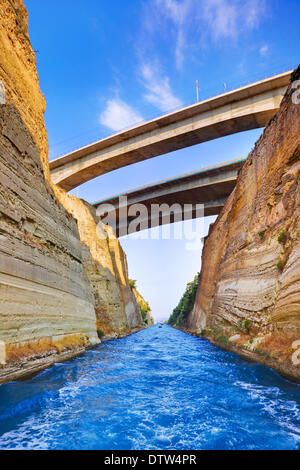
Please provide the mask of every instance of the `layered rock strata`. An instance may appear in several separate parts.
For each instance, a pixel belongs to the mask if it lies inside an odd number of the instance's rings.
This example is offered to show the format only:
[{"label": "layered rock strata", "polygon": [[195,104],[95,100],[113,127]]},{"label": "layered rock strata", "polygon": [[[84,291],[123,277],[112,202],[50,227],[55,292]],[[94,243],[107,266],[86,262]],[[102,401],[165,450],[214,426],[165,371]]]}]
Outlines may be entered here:
[{"label": "layered rock strata", "polygon": [[104,226],[96,214],[95,208],[86,202],[64,192],[61,188],[55,187],[57,196],[69,213],[77,220],[80,237],[83,247],[83,264],[94,293],[95,303],[95,310],[97,321],[97,329],[100,337],[113,337],[122,336],[132,330],[143,326],[140,307],[137,303],[134,295],[129,286],[127,261],[126,256],[112,230],[109,226]]},{"label": "layered rock strata", "polygon": [[[96,322],[94,310],[94,297],[82,262],[82,250],[76,223],[58,201],[44,177],[38,149],[23,122],[14,104],[0,105],[0,320],[0,339],[6,346],[6,362],[24,357],[32,357],[37,355],[32,344],[49,337],[55,342],[72,335],[74,342],[74,348],[97,344]],[[49,354],[58,352],[54,344],[48,347]],[[0,369],[0,381],[2,373]]]},{"label": "layered rock strata", "polygon": [[[126,258],[117,240],[97,240],[97,227],[92,208],[83,202],[66,194],[50,182],[49,175],[47,134],[44,123],[45,100],[40,91],[35,58],[28,36],[27,12],[21,0],[2,0],[0,4],[0,82],[1,86],[0,123],[0,382],[15,379],[38,371],[58,361],[68,359],[99,343],[100,324],[111,331],[126,334],[143,325],[141,313],[129,288]],[[2,95],[5,86],[5,101]]]},{"label": "layered rock strata", "polygon": [[211,228],[203,250],[201,276],[194,309],[189,315],[184,325],[189,331],[206,336],[218,344],[227,348],[236,350],[245,356],[270,365],[286,375],[296,380],[300,380],[300,369],[296,359],[296,341],[300,339],[300,195],[299,187],[300,167],[300,106],[295,81],[289,88],[277,114],[269,123],[241,171],[239,175],[236,187],[228,199],[220,215]]}]

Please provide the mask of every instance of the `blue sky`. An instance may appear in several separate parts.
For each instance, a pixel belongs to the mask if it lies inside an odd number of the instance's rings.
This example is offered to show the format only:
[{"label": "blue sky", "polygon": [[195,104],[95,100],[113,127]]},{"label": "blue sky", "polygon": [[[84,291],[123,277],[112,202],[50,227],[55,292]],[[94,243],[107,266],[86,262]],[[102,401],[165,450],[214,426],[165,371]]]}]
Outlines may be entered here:
[{"label": "blue sky", "polygon": [[[45,2],[38,0],[24,0],[29,12],[30,38],[37,55],[37,63],[41,88],[46,97],[47,107],[45,116],[50,148],[50,159],[136,123],[194,102],[196,98],[195,80],[199,81],[200,99],[221,92],[226,84],[227,90],[295,67],[299,62],[300,0],[66,0],[53,0]],[[97,178],[74,190],[75,194],[91,202],[135,187],[196,169],[247,155],[262,131],[255,130],[216,140],[133,165]],[[201,253],[185,250],[185,240],[133,240],[125,238],[120,240],[127,254],[130,276],[138,281],[138,286],[151,305],[156,319],[167,319],[183,292],[186,283],[192,279],[201,266]],[[205,221],[206,229],[214,218]]]}]

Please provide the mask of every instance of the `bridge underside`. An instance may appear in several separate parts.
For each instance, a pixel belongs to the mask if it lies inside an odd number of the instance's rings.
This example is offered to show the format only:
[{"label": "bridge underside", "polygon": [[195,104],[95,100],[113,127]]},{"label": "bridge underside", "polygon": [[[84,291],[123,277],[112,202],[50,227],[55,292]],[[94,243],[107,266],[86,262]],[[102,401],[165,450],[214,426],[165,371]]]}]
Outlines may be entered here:
[{"label": "bridge underside", "polygon": [[[192,205],[192,209],[188,214],[187,219],[193,219],[200,216],[196,209],[198,204],[204,204],[204,216],[218,215],[235,186],[238,174],[246,159],[241,159],[201,170],[137,189],[93,204],[98,209],[98,213],[109,217],[115,227],[115,232],[118,237],[152,227],[172,223],[178,220],[173,212],[169,213],[168,208],[175,205],[180,206],[182,214],[186,205]],[[166,212],[160,211],[158,217],[153,218],[154,206],[159,205],[161,209],[163,204],[167,205]],[[145,214],[142,224],[135,224],[135,219],[141,214]],[[120,207],[120,197],[122,197],[121,208]]]}]

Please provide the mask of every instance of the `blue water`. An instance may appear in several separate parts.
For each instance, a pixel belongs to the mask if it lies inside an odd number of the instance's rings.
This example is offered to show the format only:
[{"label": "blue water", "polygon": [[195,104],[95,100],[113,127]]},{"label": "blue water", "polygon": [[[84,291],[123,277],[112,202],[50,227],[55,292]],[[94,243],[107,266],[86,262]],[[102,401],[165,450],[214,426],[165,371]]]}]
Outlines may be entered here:
[{"label": "blue water", "polygon": [[225,352],[198,338],[193,337],[167,326],[154,326],[129,337],[105,343],[74,360],[56,365],[27,381],[0,386],[0,449],[103,449],[108,450],[153,449],[300,449],[300,387],[282,378],[275,372],[263,366],[245,362],[235,354]]}]

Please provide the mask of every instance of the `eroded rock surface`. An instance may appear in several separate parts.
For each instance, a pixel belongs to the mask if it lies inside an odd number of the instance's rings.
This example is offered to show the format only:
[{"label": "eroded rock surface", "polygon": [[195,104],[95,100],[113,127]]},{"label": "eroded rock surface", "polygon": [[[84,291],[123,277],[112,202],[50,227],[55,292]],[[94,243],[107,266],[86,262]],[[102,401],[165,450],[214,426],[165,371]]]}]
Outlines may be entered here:
[{"label": "eroded rock surface", "polygon": [[32,137],[39,150],[39,156],[43,164],[43,169],[47,177],[49,176],[48,155],[48,145],[47,134],[44,122],[44,114],[46,107],[45,99],[40,90],[38,76],[36,66],[36,59],[35,54],[31,46],[28,33],[28,14],[22,0],[0,0],[0,79],[4,82],[6,90],[6,97],[9,102],[14,104],[18,110],[25,125]]},{"label": "eroded rock surface", "polygon": [[54,362],[67,359],[98,343],[99,321],[103,323],[104,328],[126,334],[143,325],[140,311],[128,284],[126,258],[117,240],[98,240],[96,232],[97,225],[91,207],[74,197],[68,195],[51,183],[49,176],[47,133],[44,122],[45,101],[39,87],[35,56],[28,37],[27,12],[21,0],[0,0],[0,79],[6,86],[6,103],[0,105],[0,382],[18,378],[46,367]]},{"label": "eroded rock surface", "polygon": [[[300,194],[299,187],[300,165],[300,105],[293,103],[294,88],[289,87],[279,111],[266,128],[240,173],[235,190],[228,199],[220,215],[211,228],[203,250],[201,277],[194,308],[188,317],[185,327],[194,332],[205,335],[228,347],[232,336],[242,332],[239,347],[249,349],[258,335],[261,339],[255,351],[284,372],[283,361],[286,365],[286,369],[290,369],[292,352],[291,347],[293,340],[300,339]],[[289,370],[289,375],[300,378],[299,367]]]},{"label": "eroded rock surface", "polygon": [[87,345],[96,344],[98,340],[97,336],[93,294],[82,261],[81,249],[76,222],[57,201],[50,187],[45,180],[38,150],[14,105],[0,105],[0,300],[0,338],[6,345],[7,350],[13,344],[17,349],[21,345],[33,343],[47,337],[63,337],[67,335],[84,335],[87,340]]},{"label": "eroded rock surface", "polygon": [[119,242],[114,236],[111,228],[102,224],[96,214],[95,208],[86,202],[64,192],[61,188],[55,187],[57,196],[64,206],[77,221],[81,241],[83,245],[83,261],[86,272],[93,290],[95,301],[95,309],[97,320],[97,328],[100,334],[108,335],[112,333],[119,335],[131,329],[143,326],[140,307],[137,303],[134,295],[129,286],[127,262],[126,256]]}]

